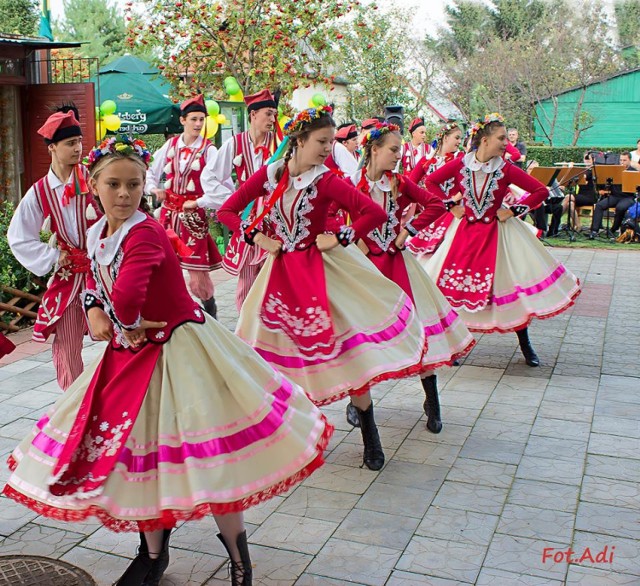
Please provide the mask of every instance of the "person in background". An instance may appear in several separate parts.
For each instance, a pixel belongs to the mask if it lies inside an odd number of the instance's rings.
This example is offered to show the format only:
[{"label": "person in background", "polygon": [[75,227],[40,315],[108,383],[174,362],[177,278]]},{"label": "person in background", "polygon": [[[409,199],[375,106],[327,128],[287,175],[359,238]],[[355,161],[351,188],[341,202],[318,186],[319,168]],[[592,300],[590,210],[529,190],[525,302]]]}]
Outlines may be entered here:
[{"label": "person in background", "polygon": [[[244,101],[247,106],[249,121],[249,130],[230,137],[222,144],[216,156],[207,162],[202,174],[202,182],[204,193],[212,209],[219,209],[233,192],[233,186],[230,180],[234,172],[239,187],[268,162],[276,148],[277,103],[273,94],[269,90],[265,89],[255,94],[245,96]],[[236,295],[236,306],[239,312],[251,287],[264,263],[265,257],[259,250],[246,244],[241,234],[234,233],[229,242],[222,264],[225,271],[238,276]],[[248,212],[249,217],[255,217],[256,209],[262,206],[258,201]]]},{"label": "person in background", "polygon": [[630,156],[632,163],[639,164],[640,164],[640,138],[637,142],[637,145],[635,150],[630,151]]},{"label": "person in background", "polygon": [[414,118],[408,128],[410,140],[403,145],[403,149],[401,162],[403,173],[408,176],[420,161],[425,157],[431,157],[431,149],[426,140],[426,127],[422,118]]},{"label": "person in background", "polygon": [[[214,296],[214,285],[209,273],[221,266],[222,258],[209,232],[209,225],[205,210],[208,205],[203,193],[201,178],[204,166],[215,157],[217,150],[210,140],[202,136],[201,132],[206,123],[207,111],[203,94],[181,102],[180,111],[180,122],[184,129],[183,133],[168,140],[154,155],[154,159],[146,175],[147,189],[161,202],[160,223],[175,233],[184,245],[180,257],[181,268],[189,274],[188,286],[192,295],[200,301],[204,310],[213,317],[217,318],[217,308]],[[161,184],[163,175],[166,180]]]},{"label": "person in background", "polygon": [[[99,218],[100,212],[88,186],[88,170],[80,162],[82,155],[82,135],[77,109],[72,103],[62,107],[48,118],[37,133],[44,139],[51,157],[51,166],[46,176],[37,181],[27,192],[14,213],[7,232],[7,240],[16,259],[29,271],[39,276],[44,276],[54,269],[41,302],[33,332],[35,342],[45,342],[53,333],[52,355],[58,383],[65,391],[84,370],[81,354],[86,325],[79,298],[90,266],[86,252],[86,230]],[[53,233],[48,244],[40,241],[40,231]]]},{"label": "person in background", "polygon": [[[634,193],[624,193],[620,185],[612,185],[610,193],[605,190],[600,190],[600,194],[604,196],[595,205],[589,239],[594,240],[602,227],[603,216],[609,208],[615,208],[614,217],[614,221],[610,229],[605,236],[610,237],[614,237],[621,226],[627,209],[634,203]],[[620,154],[620,164],[624,166],[626,171],[637,171],[632,165],[631,156],[629,152],[624,152]]]},{"label": "person in background", "polygon": [[526,159],[527,149],[525,143],[519,140],[519,134],[517,129],[513,127],[509,129],[507,134],[510,145],[519,151],[520,157],[514,157],[511,151],[511,159],[513,163],[520,168],[524,168],[524,166]]}]

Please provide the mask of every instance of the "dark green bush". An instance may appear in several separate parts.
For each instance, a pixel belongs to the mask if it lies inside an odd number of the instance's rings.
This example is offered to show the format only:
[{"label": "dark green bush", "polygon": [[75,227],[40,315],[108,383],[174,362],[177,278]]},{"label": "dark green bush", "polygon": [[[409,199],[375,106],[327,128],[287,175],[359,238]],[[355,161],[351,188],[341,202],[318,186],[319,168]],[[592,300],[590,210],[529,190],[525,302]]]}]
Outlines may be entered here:
[{"label": "dark green bush", "polygon": [[629,149],[618,147],[594,147],[587,149],[583,147],[559,147],[537,146],[527,146],[527,161],[536,160],[542,166],[552,166],[556,163],[567,162],[582,163],[585,151],[589,150],[618,153],[627,151]]}]

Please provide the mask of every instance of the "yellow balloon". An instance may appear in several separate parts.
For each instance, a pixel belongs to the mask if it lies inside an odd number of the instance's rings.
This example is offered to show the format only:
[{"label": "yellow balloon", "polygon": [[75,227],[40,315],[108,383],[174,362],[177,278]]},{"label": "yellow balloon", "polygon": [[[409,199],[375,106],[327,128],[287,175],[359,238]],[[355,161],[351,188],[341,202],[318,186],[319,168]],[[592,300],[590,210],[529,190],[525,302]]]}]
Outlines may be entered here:
[{"label": "yellow balloon", "polygon": [[284,115],[280,117],[278,121],[281,128],[285,128],[284,127],[288,121],[289,122],[291,119],[291,118],[285,115]]},{"label": "yellow balloon", "polygon": [[316,107],[312,99],[309,99],[308,104],[308,108],[314,108]]},{"label": "yellow balloon", "polygon": [[213,137],[217,132],[219,127],[218,123],[215,118],[211,116],[207,116],[206,120],[201,132],[201,135],[209,139]]},{"label": "yellow balloon", "polygon": [[102,122],[107,130],[115,132],[120,128],[121,124],[120,118],[117,115],[111,114],[103,117]]},{"label": "yellow balloon", "polygon": [[215,119],[219,125],[222,125],[226,123],[227,121],[226,116],[223,114],[218,114],[215,118]]},{"label": "yellow balloon", "polygon": [[243,102],[244,98],[242,91],[239,92],[229,97],[229,101],[234,102]]},{"label": "yellow balloon", "polygon": [[96,121],[96,138],[97,140],[101,140],[105,137],[107,130],[107,129],[104,124],[100,121]]}]

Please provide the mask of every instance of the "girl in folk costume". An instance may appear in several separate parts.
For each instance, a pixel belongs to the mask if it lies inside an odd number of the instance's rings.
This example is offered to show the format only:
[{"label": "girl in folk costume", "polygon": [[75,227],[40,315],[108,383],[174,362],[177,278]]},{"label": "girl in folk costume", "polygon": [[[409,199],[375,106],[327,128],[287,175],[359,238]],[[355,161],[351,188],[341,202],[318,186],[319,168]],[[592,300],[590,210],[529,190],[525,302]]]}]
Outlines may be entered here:
[{"label": "girl in folk costume", "polygon": [[[233,230],[241,230],[248,242],[269,252],[269,257],[243,305],[236,332],[271,363],[302,386],[317,405],[327,404],[351,395],[360,420],[364,446],[363,464],[377,471],[385,463],[368,387],[378,381],[407,376],[420,371],[424,346],[424,334],[409,298],[399,287],[382,276],[352,243],[385,221],[387,215],[380,207],[330,171],[323,163],[330,152],[336,128],[329,107],[301,111],[285,128],[289,143],[285,157],[258,172],[233,195],[219,211],[219,219]],[[358,218],[350,227],[345,226],[336,234],[324,233],[328,208],[334,201]],[[251,223],[241,221],[240,213],[256,197],[265,197],[264,211]],[[267,213],[274,233],[273,239],[260,231],[261,222]]]},{"label": "girl in folk costume", "polygon": [[340,177],[351,176],[358,169],[358,159],[356,154],[358,133],[355,125],[347,125],[337,130],[335,140],[332,146],[332,149],[324,164],[332,171]]},{"label": "girl in folk costume", "polygon": [[430,146],[426,142],[426,127],[422,118],[414,118],[409,126],[410,141],[404,144],[402,155],[402,167],[405,175],[409,175],[417,165],[420,160],[425,157],[430,156],[431,152]]},{"label": "girl in folk costume", "polygon": [[[385,210],[388,215],[384,223],[364,236],[358,244],[369,258],[387,278],[399,285],[412,300],[425,334],[425,348],[420,375],[425,393],[424,411],[427,416],[427,428],[434,433],[439,433],[442,427],[435,369],[441,366],[451,365],[453,361],[470,351],[474,344],[473,338],[462,321],[412,255],[403,248],[409,234],[414,234],[446,212],[444,204],[438,198],[419,188],[413,181],[393,171],[401,157],[402,141],[398,125],[382,123],[368,133],[364,141],[364,167],[351,177],[353,184]],[[402,210],[410,203],[418,204],[422,212],[402,228],[400,220]]]},{"label": "girl in folk costume", "polygon": [[[580,292],[579,282],[537,239],[530,229],[518,217],[540,204],[549,195],[546,187],[503,157],[508,142],[503,118],[492,113],[472,128],[472,150],[463,157],[455,159],[426,177],[425,188],[445,200],[447,196],[441,186],[450,180],[454,180],[453,192],[462,194],[461,203],[450,209],[456,218],[448,228],[442,244],[432,257],[420,261],[472,332],[516,332],[527,364],[538,367],[539,360],[529,340],[528,325],[533,318],[549,318],[562,312],[572,305]],[[517,206],[507,207],[503,204],[511,183],[529,193]]]},{"label": "girl in folk costume", "polygon": [[[265,89],[258,93],[244,97],[249,117],[249,130],[231,137],[222,145],[215,158],[206,165],[202,178],[205,194],[212,208],[219,209],[234,191],[230,180],[235,171],[238,186],[243,185],[251,176],[265,165],[276,149],[277,101],[271,93]],[[234,233],[228,245],[223,262],[223,268],[232,275],[239,275],[236,296],[236,306],[239,311],[267,256],[257,247],[251,247],[244,240],[242,234]],[[249,218],[254,218],[257,210],[261,209],[261,201],[257,201],[246,213]]]},{"label": "girl in folk costume", "polygon": [[[180,266],[188,272],[190,292],[200,300],[206,312],[215,318],[217,314],[213,283],[208,272],[220,267],[222,258],[209,232],[209,225],[206,213],[207,201],[203,196],[201,177],[203,168],[207,161],[215,156],[215,148],[210,140],[201,136],[207,115],[204,97],[200,95],[182,102],[180,121],[184,128],[184,132],[166,142],[154,156],[154,161],[147,174],[147,187],[162,203],[160,221],[165,227],[174,231],[187,248],[181,247]],[[165,177],[164,185],[159,184],[164,173]]]},{"label": "girl in folk costume", "polygon": [[[462,139],[462,132],[456,122],[451,122],[444,126],[437,134],[434,146],[435,150],[432,156],[423,158],[414,169],[409,178],[419,185],[424,185],[424,178],[455,158],[464,155],[459,149]],[[415,254],[432,254],[440,244],[444,235],[454,218],[451,213],[446,213],[435,222],[431,223],[408,241],[407,248]],[[455,181],[451,179],[439,186],[446,195],[447,205],[453,205],[451,190]]]},{"label": "girl in folk costume", "polygon": [[231,557],[232,585],[251,585],[252,570],[241,511],[287,490],[322,464],[322,453],[333,430],[319,410],[308,399],[303,390],[278,373],[244,343],[204,313],[188,293],[171,243],[161,225],[139,209],[149,153],[141,141],[105,142],[91,153],[92,185],[106,214],[87,234],[91,271],[83,302],[93,337],[108,342],[102,359],[80,377],[14,451],[9,462],[13,470],[3,493],[43,515],[63,521],[81,521],[94,515],[110,530],[140,532],[140,551],[116,584],[120,586],[157,586],[169,562],[169,535],[176,523],[213,514],[221,532],[218,536]]},{"label": "girl in folk costume", "polygon": [[[82,372],[83,368],[81,353],[86,325],[79,298],[80,293],[84,287],[89,264],[86,254],[86,230],[98,217],[99,211],[87,184],[87,169],[79,163],[82,155],[82,135],[75,106],[67,106],[50,116],[38,132],[44,139],[52,159],[49,173],[33,185],[18,205],[7,232],[8,242],[16,259],[32,273],[42,277],[54,269],[41,303],[34,328],[33,339],[42,343],[53,333],[52,355],[59,385],[65,391]],[[48,245],[40,241],[40,230],[51,231],[52,235]]]}]

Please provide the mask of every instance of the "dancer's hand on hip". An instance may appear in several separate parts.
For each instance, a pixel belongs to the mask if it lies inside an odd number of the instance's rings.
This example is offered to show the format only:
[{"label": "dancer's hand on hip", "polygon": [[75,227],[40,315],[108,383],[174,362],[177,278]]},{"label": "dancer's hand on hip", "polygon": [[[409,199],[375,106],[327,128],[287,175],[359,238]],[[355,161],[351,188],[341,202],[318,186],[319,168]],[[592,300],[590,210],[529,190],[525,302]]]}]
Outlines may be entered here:
[{"label": "dancer's hand on hip", "polygon": [[274,256],[278,256],[282,248],[282,242],[271,238],[262,233],[258,233],[254,238],[254,243],[264,250],[270,254]]},{"label": "dancer's hand on hip", "polygon": [[322,252],[326,252],[336,247],[339,243],[336,235],[332,234],[318,234],[316,238],[316,245],[318,249]]},{"label": "dancer's hand on hip", "polygon": [[89,323],[89,328],[94,339],[102,341],[110,341],[113,336],[113,324],[102,308],[98,307],[91,307],[87,313],[87,319]]}]

